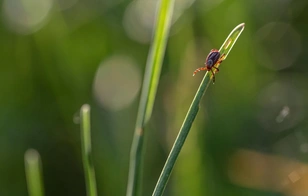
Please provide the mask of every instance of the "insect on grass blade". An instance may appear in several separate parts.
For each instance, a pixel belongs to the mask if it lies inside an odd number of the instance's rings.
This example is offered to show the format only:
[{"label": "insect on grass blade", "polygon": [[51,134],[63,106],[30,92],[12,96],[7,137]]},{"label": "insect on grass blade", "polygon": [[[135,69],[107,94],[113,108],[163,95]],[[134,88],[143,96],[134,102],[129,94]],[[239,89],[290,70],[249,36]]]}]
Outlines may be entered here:
[{"label": "insect on grass blade", "polygon": [[[211,79],[211,74],[208,72],[206,72],[193,100],[187,113],[177,137],[167,159],[163,169],[158,180],[154,190],[152,196],[161,196],[163,193],[168,181],[175,163],[180,152],[183,146],[191,127],[198,112],[200,102],[204,94],[210,83]],[[224,61],[240,35],[244,29],[245,24],[243,23],[234,28],[229,35],[219,50],[220,54],[224,54]]]}]

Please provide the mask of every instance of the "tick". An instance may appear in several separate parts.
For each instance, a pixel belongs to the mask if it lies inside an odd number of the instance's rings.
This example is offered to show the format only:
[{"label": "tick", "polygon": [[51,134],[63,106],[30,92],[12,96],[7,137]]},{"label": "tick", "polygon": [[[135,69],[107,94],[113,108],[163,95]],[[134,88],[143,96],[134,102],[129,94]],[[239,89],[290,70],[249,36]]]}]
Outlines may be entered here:
[{"label": "tick", "polygon": [[215,49],[212,49],[208,55],[205,62],[205,66],[199,68],[194,71],[193,76],[198,72],[204,70],[211,71],[211,72],[213,76],[213,84],[215,81],[215,74],[213,70],[213,68],[216,69],[216,72],[220,71],[219,70],[215,65],[219,66],[219,65],[224,59],[224,54],[221,55],[219,51]]}]

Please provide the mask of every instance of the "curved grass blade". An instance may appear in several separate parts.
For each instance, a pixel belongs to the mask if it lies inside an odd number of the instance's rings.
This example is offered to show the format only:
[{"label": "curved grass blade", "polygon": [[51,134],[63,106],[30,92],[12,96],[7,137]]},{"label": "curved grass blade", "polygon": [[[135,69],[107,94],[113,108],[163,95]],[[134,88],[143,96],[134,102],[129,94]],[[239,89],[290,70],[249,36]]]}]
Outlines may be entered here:
[{"label": "curved grass blade", "polygon": [[240,24],[234,28],[224,42],[219,50],[221,54],[225,54],[224,58],[225,60],[234,45],[240,35],[244,29],[245,25],[245,23],[242,23]]},{"label": "curved grass blade", "polygon": [[82,155],[84,171],[85,179],[86,186],[87,196],[97,196],[97,192],[95,174],[94,166],[92,161],[92,157],[91,136],[91,132],[90,111],[90,107],[88,104],[84,104],[81,108],[80,110],[81,130],[81,137]]},{"label": "curved grass blade", "polygon": [[[182,148],[195,118],[199,109],[199,104],[202,98],[204,93],[211,82],[211,76],[210,72],[206,72],[206,73],[199,87],[188,111],[178,135],[170,152],[163,169],[156,185],[154,191],[152,195],[155,196],[160,196],[162,195],[167,183],[175,163],[180,152]],[[219,50],[221,54],[225,54],[224,60],[231,50],[233,46],[244,29],[245,24],[243,23],[233,29],[233,30],[229,35]]]},{"label": "curved grass blade", "polygon": [[35,150],[34,149],[30,149],[28,150],[27,150],[24,156],[25,165],[25,169],[27,184],[29,196],[44,196],[44,189],[43,185],[42,174],[41,161],[39,153]]},{"label": "curved grass blade", "polygon": [[156,93],[163,59],[167,42],[173,11],[174,4],[174,0],[161,0],[159,4],[158,11],[156,17],[156,22],[155,26],[154,37],[150,50],[147,61],[140,101],[137,117],[137,119],[133,141],[131,149],[128,182],[126,196],[135,196],[140,194],[142,165],[143,149],[144,131],[144,127],[151,115]]}]

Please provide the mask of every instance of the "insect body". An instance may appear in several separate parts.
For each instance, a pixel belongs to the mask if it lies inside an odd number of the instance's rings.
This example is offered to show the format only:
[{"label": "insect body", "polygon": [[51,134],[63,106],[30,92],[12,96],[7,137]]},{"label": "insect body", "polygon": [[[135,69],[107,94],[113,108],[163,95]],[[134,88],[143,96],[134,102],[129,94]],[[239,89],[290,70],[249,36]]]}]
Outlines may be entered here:
[{"label": "insect body", "polygon": [[202,70],[204,70],[211,71],[213,76],[213,84],[215,81],[215,73],[213,72],[213,68],[215,68],[217,73],[220,70],[216,67],[214,66],[216,65],[218,66],[224,59],[224,54],[222,55],[220,55],[220,52],[218,50],[214,49],[212,49],[208,55],[205,62],[205,66],[199,68],[194,71],[193,76],[198,72]]}]

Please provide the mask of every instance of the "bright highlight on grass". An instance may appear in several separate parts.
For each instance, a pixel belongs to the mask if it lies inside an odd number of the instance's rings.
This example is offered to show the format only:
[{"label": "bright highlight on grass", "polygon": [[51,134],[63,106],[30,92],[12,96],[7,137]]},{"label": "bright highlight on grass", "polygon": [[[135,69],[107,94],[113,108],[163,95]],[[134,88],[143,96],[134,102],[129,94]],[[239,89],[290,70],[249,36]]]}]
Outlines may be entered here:
[{"label": "bright highlight on grass", "polygon": [[42,174],[41,161],[39,153],[35,150],[34,149],[30,149],[28,150],[27,150],[24,156],[25,166],[26,177],[28,190],[29,196],[44,196],[44,190],[43,185]]},{"label": "bright highlight on grass", "polygon": [[[180,152],[182,148],[195,118],[199,109],[199,105],[204,93],[211,82],[212,75],[207,71],[199,87],[188,111],[181,128],[167,159],[163,169],[157,183],[152,196],[160,196],[162,195],[167,183],[170,176],[175,163]],[[244,29],[245,24],[243,23],[234,28],[229,35],[219,50],[220,54],[225,54],[223,60],[225,60],[238,38]]]},{"label": "bright highlight on grass", "polygon": [[156,19],[154,35],[147,61],[143,84],[139,106],[138,110],[137,119],[133,141],[131,149],[129,170],[127,190],[126,195],[129,196],[135,196],[140,195],[141,186],[143,153],[144,127],[151,115],[154,103],[155,98],[160,75],[162,63],[164,55],[170,28],[174,4],[174,0],[160,0],[158,7],[158,11],[156,17]]},{"label": "bright highlight on grass", "polygon": [[80,112],[81,128],[81,135],[82,155],[83,163],[85,179],[86,186],[87,196],[97,196],[97,190],[96,183],[94,166],[93,165],[91,141],[91,130],[90,111],[90,107],[88,104],[84,104],[81,108]]}]

